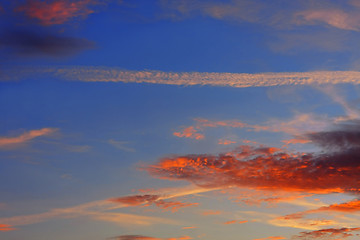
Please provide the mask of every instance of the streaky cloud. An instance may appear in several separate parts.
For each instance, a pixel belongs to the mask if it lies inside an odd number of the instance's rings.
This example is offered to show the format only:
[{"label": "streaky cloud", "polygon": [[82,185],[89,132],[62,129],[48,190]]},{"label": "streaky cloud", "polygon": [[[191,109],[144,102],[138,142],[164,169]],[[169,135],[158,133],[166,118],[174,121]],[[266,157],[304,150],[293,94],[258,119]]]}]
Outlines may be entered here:
[{"label": "streaky cloud", "polygon": [[227,73],[205,72],[169,72],[150,70],[137,71],[125,70],[114,67],[94,67],[90,66],[58,67],[22,67],[12,68],[10,66],[1,70],[0,81],[6,81],[23,80],[35,78],[52,78],[70,81],[95,82],[112,82],[157,84],[187,86],[195,86],[193,85],[243,88],[250,87],[264,87],[288,85],[310,85],[333,84],[347,83],[352,84],[360,84],[360,72],[354,71],[325,71],[303,72],[288,72],[258,73],[254,74],[246,73]]},{"label": "streaky cloud", "polygon": [[38,137],[50,135],[54,133],[59,130],[56,128],[41,128],[43,129],[33,130],[27,131],[20,135],[15,137],[0,137],[0,148],[12,148],[18,146],[19,144],[23,144],[28,142],[35,138],[39,138]]}]

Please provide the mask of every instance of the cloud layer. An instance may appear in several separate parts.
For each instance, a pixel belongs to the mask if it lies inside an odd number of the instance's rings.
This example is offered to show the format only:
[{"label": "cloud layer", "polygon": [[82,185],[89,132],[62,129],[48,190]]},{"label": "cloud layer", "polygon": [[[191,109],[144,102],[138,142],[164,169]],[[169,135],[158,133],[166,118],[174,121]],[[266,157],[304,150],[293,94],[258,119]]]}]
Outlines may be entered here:
[{"label": "cloud layer", "polygon": [[250,87],[263,87],[289,85],[330,84],[350,83],[351,84],[360,84],[360,72],[352,71],[329,71],[307,72],[260,73],[256,74],[238,73],[220,73],[198,72],[172,72],[150,71],[134,71],[122,70],[118,68],[104,67],[92,67],[69,67],[47,68],[48,67],[31,68],[3,69],[0,80],[4,81],[9,80],[23,80],[35,77],[40,78],[53,78],[71,81],[94,82],[112,82],[135,83],[141,83],[158,84],[186,86],[201,85],[231,87],[241,88]]}]

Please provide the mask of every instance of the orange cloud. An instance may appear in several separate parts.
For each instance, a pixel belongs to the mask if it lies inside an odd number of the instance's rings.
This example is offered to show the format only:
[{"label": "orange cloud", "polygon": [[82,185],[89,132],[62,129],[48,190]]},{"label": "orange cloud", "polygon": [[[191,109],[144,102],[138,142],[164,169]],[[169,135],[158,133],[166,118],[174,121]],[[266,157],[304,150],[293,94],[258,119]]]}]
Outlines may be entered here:
[{"label": "orange cloud", "polygon": [[193,138],[197,140],[204,139],[204,135],[197,132],[198,130],[196,129],[192,126],[184,128],[182,132],[174,132],[173,135],[178,137]]},{"label": "orange cloud", "polygon": [[354,235],[350,232],[356,231],[360,231],[360,228],[340,228],[338,229],[334,228],[331,228],[327,229],[323,229],[314,231],[306,232],[301,232],[300,235],[292,237],[295,239],[313,239],[317,238],[324,239],[329,239],[334,237],[342,239],[347,238],[352,236]]},{"label": "orange cloud", "polygon": [[94,0],[58,0],[48,1],[32,0],[28,0],[25,4],[15,9],[15,11],[20,12],[24,12],[27,17],[32,18],[38,20],[41,24],[46,26],[58,24],[62,24],[66,22],[75,17],[85,17],[90,14],[94,12],[87,7],[98,2]]},{"label": "orange cloud", "polygon": [[52,134],[58,130],[59,129],[53,128],[44,128],[37,130],[33,130],[26,132],[19,136],[15,137],[0,137],[0,148],[5,147],[11,146],[28,142],[33,139],[42,136],[44,136]]},{"label": "orange cloud", "polygon": [[[268,130],[268,127],[266,126],[252,125],[235,120],[217,121],[213,121],[206,119],[200,118],[196,118],[195,120],[194,118],[195,124],[195,126],[190,126],[183,129],[183,131],[179,132],[174,132],[173,135],[178,137],[193,138],[199,140],[204,139],[205,136],[198,131],[204,131],[204,128],[227,127],[236,128],[245,128],[250,129],[256,131],[264,130]],[[228,145],[229,144],[236,143],[236,142],[228,140],[224,140],[222,139],[220,140],[219,140],[218,144]]]},{"label": "orange cloud", "polygon": [[222,211],[206,210],[208,211],[204,211],[200,214],[205,216],[214,215],[218,215],[222,214]]},{"label": "orange cloud", "polygon": [[173,213],[181,208],[195,206],[199,205],[199,203],[185,203],[177,201],[167,201],[163,200],[164,197],[159,196],[161,195],[155,195],[147,194],[145,195],[138,195],[128,196],[116,198],[109,199],[109,201],[114,202],[125,204],[129,206],[136,206],[144,204],[147,206],[154,204],[158,207],[159,207],[165,210],[171,210]]},{"label": "orange cloud", "polygon": [[351,213],[360,211],[360,200],[356,199],[354,200],[349,202],[337,204],[333,204],[328,206],[324,206],[316,209],[313,209],[301,212],[290,214],[279,218],[284,219],[300,219],[304,217],[305,215],[310,214],[324,212],[332,212]]},{"label": "orange cloud", "polygon": [[228,145],[236,143],[236,141],[233,141],[225,139],[220,139],[218,142],[218,144],[223,145]]},{"label": "orange cloud", "polygon": [[[358,174],[360,167],[360,162],[357,160],[360,154],[360,148],[341,149],[343,151],[320,154],[291,154],[279,149],[266,147],[258,148],[250,146],[242,146],[230,153],[217,155],[209,155],[203,154],[182,156],[162,159],[156,164],[147,167],[148,172],[152,175],[165,179],[176,180],[186,180],[205,188],[237,186],[262,189],[292,191],[304,191],[311,193],[352,192],[360,190],[360,178]],[[324,133],[325,138],[320,133],[311,135],[312,141],[320,145],[325,144],[325,140],[332,136],[332,141],[326,141],[326,144],[344,144],[340,141],[345,141],[347,137],[351,140],[351,136],[357,133],[349,132],[349,136],[339,136],[344,132],[334,132],[330,133]]]},{"label": "orange cloud", "polygon": [[145,236],[139,235],[121,235],[123,236],[119,236],[111,238],[109,239],[122,240],[187,240],[192,239],[192,238],[188,236],[184,236],[176,238],[157,238]]},{"label": "orange cloud", "polygon": [[0,232],[3,232],[16,230],[17,229],[12,227],[12,226],[5,224],[0,224]]},{"label": "orange cloud", "polygon": [[190,226],[188,227],[184,227],[181,229],[192,229],[199,228],[194,226]]},{"label": "orange cloud", "polygon": [[272,236],[264,238],[252,239],[255,240],[278,240],[287,239],[285,237],[279,236]]},{"label": "orange cloud", "polygon": [[173,212],[178,211],[180,207],[181,208],[195,206],[199,205],[199,203],[185,203],[177,201],[171,201],[157,200],[159,201],[155,201],[155,205],[163,209],[169,209]]},{"label": "orange cloud", "polygon": [[303,144],[311,142],[309,139],[294,138],[294,139],[285,140],[281,141],[285,143],[284,147],[285,146],[286,146],[290,144]]},{"label": "orange cloud", "polygon": [[247,220],[241,221],[236,220],[232,220],[230,221],[225,222],[223,223],[227,225],[232,224],[237,224],[235,223],[240,224],[247,223],[248,221]]}]

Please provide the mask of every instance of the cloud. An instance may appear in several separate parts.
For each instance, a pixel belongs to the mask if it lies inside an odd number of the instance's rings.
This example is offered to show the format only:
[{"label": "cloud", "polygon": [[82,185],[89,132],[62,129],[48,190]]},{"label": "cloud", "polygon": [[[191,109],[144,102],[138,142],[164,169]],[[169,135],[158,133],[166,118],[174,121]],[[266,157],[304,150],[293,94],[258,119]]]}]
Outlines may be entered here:
[{"label": "cloud", "polygon": [[314,231],[306,232],[301,232],[299,236],[294,236],[293,239],[310,239],[308,238],[314,239],[318,239],[316,238],[323,239],[332,239],[335,237],[338,239],[342,239],[347,238],[352,236],[354,235],[350,232],[356,231],[360,231],[360,228],[337,228],[339,229],[333,228],[329,228],[327,229],[323,229]]},{"label": "cloud", "polygon": [[133,152],[137,151],[133,148],[127,147],[126,145],[130,143],[126,141],[117,141],[113,139],[109,139],[108,142],[110,144],[116,148],[127,152]]},{"label": "cloud", "polygon": [[43,136],[49,136],[59,130],[55,128],[41,128],[43,129],[35,130],[31,130],[20,135],[16,137],[0,137],[0,148],[12,148],[20,145],[29,142],[34,139]]},{"label": "cloud", "polygon": [[71,81],[94,82],[108,82],[139,83],[158,84],[188,86],[199,85],[231,87],[239,88],[254,87],[263,87],[289,85],[307,85],[338,84],[343,83],[356,84],[360,84],[360,72],[352,71],[325,71],[303,72],[290,72],[258,73],[254,74],[242,73],[220,73],[198,72],[173,72],[151,71],[134,71],[124,70],[113,67],[89,67],[52,67],[12,68],[2,69],[2,73],[1,80],[24,80],[35,76],[38,78],[53,78]]},{"label": "cloud", "polygon": [[175,212],[179,210],[181,208],[195,206],[199,205],[199,203],[185,203],[177,201],[171,201],[157,200],[159,201],[155,201],[155,205],[165,210],[169,209],[173,212]]},{"label": "cloud", "polygon": [[124,240],[162,240],[158,238],[156,238],[140,235],[121,235],[123,236],[119,236],[111,238],[109,239]]},{"label": "cloud", "polygon": [[321,153],[292,153],[276,148],[264,147],[242,146],[229,153],[214,155],[199,154],[178,156],[160,159],[158,163],[147,167],[147,171],[153,176],[165,179],[176,180],[185,180],[205,188],[237,186],[262,189],[290,191],[304,191],[310,193],[322,193],[341,192],[358,193],[360,188],[358,170],[360,166],[360,135],[358,122],[350,122],[345,125],[339,125],[340,130],[319,132],[305,135],[314,143],[328,150],[329,146],[332,150]]},{"label": "cloud", "polygon": [[[213,121],[206,119],[201,118],[197,118],[193,120],[195,121],[195,126],[193,126],[185,127],[182,132],[174,132],[173,135],[179,137],[192,138],[198,140],[204,139],[206,137],[201,133],[198,132],[203,131],[204,131],[205,128],[226,127],[237,128],[243,128],[250,129],[254,131],[265,130],[269,128],[266,126],[252,125],[235,120],[217,121]],[[220,139],[218,143],[219,144],[228,145],[236,142],[229,140]]]},{"label": "cloud", "polygon": [[139,235],[123,235],[119,236],[111,238],[109,239],[124,240],[187,240],[192,239],[192,238],[188,236],[184,236],[176,238],[156,238],[147,236]]},{"label": "cloud", "polygon": [[204,211],[200,214],[205,216],[214,215],[218,215],[222,214],[222,211],[216,210],[218,211],[212,210],[206,210],[208,211]]},{"label": "cloud", "polygon": [[343,203],[337,204],[336,203],[328,206],[323,206],[316,209],[311,209],[306,211],[289,214],[281,217],[279,218],[287,220],[290,219],[300,219],[304,218],[305,215],[309,214],[327,212],[331,212],[348,213],[352,213],[360,211],[360,200],[356,199],[351,201]]},{"label": "cloud", "polygon": [[303,11],[295,13],[296,24],[303,25],[316,25],[322,23],[335,28],[346,30],[359,31],[360,23],[360,19],[356,11],[348,12],[341,9],[332,8],[330,9],[310,9]]},{"label": "cloud", "polygon": [[18,29],[4,32],[0,35],[0,46],[5,47],[15,54],[21,56],[49,56],[53,57],[62,56],[66,56],[74,54],[79,52],[83,50],[90,49],[94,47],[94,43],[85,39],[71,37],[61,36],[55,34],[44,32],[35,31],[29,30]]},{"label": "cloud", "polygon": [[233,224],[241,224],[249,222],[246,220],[241,221],[235,220],[231,220],[223,223],[226,225]]},{"label": "cloud", "polygon": [[198,204],[200,203],[185,203],[177,201],[166,201],[162,199],[168,197],[162,197],[159,195],[153,195],[147,194],[145,195],[138,195],[128,196],[116,198],[109,199],[109,201],[114,202],[116,202],[129,205],[130,206],[136,206],[143,205],[148,206],[152,204],[153,204],[165,210],[170,210],[173,212],[177,211],[180,207],[181,208],[200,205]]},{"label": "cloud", "polygon": [[14,228],[10,225],[4,224],[0,224],[0,232],[4,232],[16,230],[16,228]]},{"label": "cloud", "polygon": [[287,239],[285,237],[279,236],[269,236],[271,237],[262,238],[252,239],[255,240],[276,240]]},{"label": "cloud", "polygon": [[62,208],[52,209],[46,212],[37,214],[10,217],[6,218],[0,218],[0,222],[14,226],[28,225],[48,221],[52,219],[65,219],[83,217],[99,221],[111,222],[117,224],[124,226],[125,225],[138,225],[149,226],[153,224],[177,224],[177,222],[173,220],[164,218],[147,216],[132,214],[113,212],[111,210],[119,209],[125,207],[125,205],[118,204],[105,200],[101,200],[87,203],[71,207],[66,208]]},{"label": "cloud", "polygon": [[223,145],[228,145],[236,143],[236,141],[232,141],[227,139],[219,139],[218,144]]},{"label": "cloud", "polygon": [[192,126],[191,126],[184,128],[182,131],[178,132],[174,132],[173,135],[179,137],[192,138],[198,140],[204,139],[204,135],[197,132],[199,130],[197,130]]},{"label": "cloud", "polygon": [[181,229],[194,229],[199,227],[194,226],[190,226],[188,227],[184,227]]},{"label": "cloud", "polygon": [[63,24],[67,22],[76,17],[81,17],[83,18],[94,12],[94,11],[88,8],[91,5],[97,4],[98,2],[94,0],[55,0],[49,1],[31,0],[27,0],[25,4],[18,7],[13,11],[18,12],[23,12],[28,18],[32,19],[36,19],[40,24],[45,26]]}]

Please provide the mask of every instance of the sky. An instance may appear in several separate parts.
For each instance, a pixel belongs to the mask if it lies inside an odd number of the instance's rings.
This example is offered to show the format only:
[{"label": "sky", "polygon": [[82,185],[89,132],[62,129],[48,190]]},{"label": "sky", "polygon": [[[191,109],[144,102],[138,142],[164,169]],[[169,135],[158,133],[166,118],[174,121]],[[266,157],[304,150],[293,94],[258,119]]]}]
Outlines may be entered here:
[{"label": "sky", "polygon": [[273,0],[42,0],[2,0],[0,6],[0,239],[9,240],[202,240],[305,240],[309,239],[332,240],[354,240],[360,237],[360,47],[360,0]]}]

